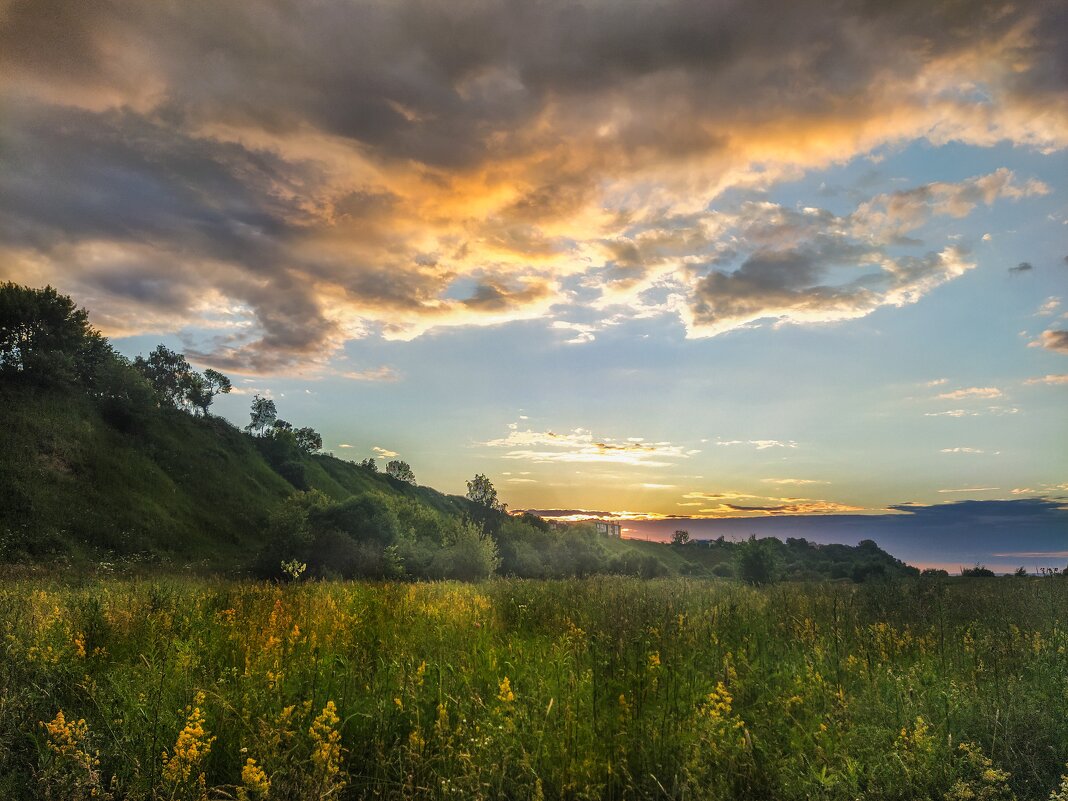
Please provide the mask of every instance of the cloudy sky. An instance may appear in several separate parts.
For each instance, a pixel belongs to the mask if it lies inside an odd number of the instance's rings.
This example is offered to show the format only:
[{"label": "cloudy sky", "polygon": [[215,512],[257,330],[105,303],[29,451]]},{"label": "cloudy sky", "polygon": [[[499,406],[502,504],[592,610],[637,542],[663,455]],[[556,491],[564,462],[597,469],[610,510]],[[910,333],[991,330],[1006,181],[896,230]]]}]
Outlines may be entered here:
[{"label": "cloudy sky", "polygon": [[270,393],[284,418],[321,429],[327,449],[348,459],[401,454],[424,483],[457,492],[475,471],[487,472],[511,506],[719,517],[884,511],[902,504],[1068,497],[1068,6],[1058,2],[599,2],[272,0],[152,3],[0,0],[0,277],[34,285],[53,284],[88,307],[96,324],[131,356],[163,342],[232,375],[241,391],[217,404],[220,412],[243,424],[251,393]]}]

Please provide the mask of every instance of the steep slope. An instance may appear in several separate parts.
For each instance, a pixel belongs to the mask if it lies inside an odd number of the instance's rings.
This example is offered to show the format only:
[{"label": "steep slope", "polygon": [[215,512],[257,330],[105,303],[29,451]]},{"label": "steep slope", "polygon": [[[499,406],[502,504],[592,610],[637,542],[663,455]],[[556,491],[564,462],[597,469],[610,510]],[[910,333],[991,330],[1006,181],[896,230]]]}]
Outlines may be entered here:
[{"label": "steep slope", "polygon": [[[259,545],[268,512],[296,489],[272,468],[254,439],[220,418],[197,418],[175,409],[154,409],[112,419],[92,399],[72,391],[0,384],[0,489],[0,560],[90,558],[106,552],[170,562],[198,562],[208,567],[229,567],[247,562]],[[306,485],[336,499],[371,491],[414,499],[448,514],[461,514],[468,502],[392,479],[329,456],[303,456]]]}]

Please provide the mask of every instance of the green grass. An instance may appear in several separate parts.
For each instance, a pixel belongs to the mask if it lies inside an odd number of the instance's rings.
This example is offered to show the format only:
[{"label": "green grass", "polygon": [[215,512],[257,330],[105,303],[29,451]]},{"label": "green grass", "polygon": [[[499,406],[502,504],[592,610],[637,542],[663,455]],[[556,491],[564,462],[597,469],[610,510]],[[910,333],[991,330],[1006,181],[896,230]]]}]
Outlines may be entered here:
[{"label": "green grass", "polygon": [[[143,409],[128,426],[114,426],[91,398],[75,392],[0,385],[0,403],[6,411],[0,435],[0,561],[67,561],[84,564],[100,558],[134,557],[171,565],[194,564],[209,570],[236,570],[244,567],[260,543],[269,512],[295,490],[260,453],[255,440],[219,418],[196,418],[173,409]],[[414,487],[326,455],[303,457],[309,485],[338,500],[372,490],[396,498],[412,498],[447,513],[460,514],[466,502],[423,487]]]},{"label": "green grass", "polygon": [[597,578],[562,581],[496,580],[479,584],[317,583],[290,586],[197,579],[58,581],[10,580],[0,592],[0,798],[74,797],[95,787],[125,798],[237,797],[255,798],[256,770],[264,770],[272,798],[340,798],[1048,799],[1068,761],[1068,580],[1008,579],[776,585],[759,591],[728,582]]}]

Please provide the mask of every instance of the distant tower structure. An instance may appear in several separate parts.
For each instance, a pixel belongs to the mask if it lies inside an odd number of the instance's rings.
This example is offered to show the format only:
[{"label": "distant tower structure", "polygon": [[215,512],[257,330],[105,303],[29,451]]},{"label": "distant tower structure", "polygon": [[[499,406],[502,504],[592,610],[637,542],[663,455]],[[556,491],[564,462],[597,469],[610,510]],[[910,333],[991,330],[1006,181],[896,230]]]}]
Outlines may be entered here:
[{"label": "distant tower structure", "polygon": [[621,524],[609,521],[598,520],[593,522],[594,527],[598,534],[610,537],[621,538]]}]

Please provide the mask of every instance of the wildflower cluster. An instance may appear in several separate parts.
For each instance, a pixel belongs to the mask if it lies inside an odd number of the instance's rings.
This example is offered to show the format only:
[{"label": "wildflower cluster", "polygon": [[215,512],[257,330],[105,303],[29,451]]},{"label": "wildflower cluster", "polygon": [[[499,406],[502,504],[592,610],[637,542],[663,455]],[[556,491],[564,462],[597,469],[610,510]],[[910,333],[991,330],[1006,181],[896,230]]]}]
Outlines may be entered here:
[{"label": "wildflower cluster", "polygon": [[209,736],[205,728],[205,717],[200,707],[205,701],[204,692],[198,692],[195,697],[194,706],[187,708],[187,721],[178,736],[171,754],[164,752],[162,774],[165,781],[172,785],[187,783],[196,770],[196,780],[203,783],[203,773],[200,769],[210,753],[215,738]]},{"label": "wildflower cluster", "polygon": [[268,798],[271,783],[265,771],[257,765],[256,760],[250,757],[242,768],[241,775],[242,784],[238,791],[238,801],[251,801]]},{"label": "wildflower cluster", "polygon": [[341,736],[337,727],[340,722],[334,701],[330,700],[313,722],[309,730],[312,746],[311,760],[314,768],[315,780],[320,797],[325,797],[335,789],[340,789],[339,775],[341,767]]},{"label": "wildflower cluster", "polygon": [[99,757],[88,747],[89,731],[85,719],[67,720],[63,711],[59,710],[51,722],[41,723],[46,733],[49,756],[40,777],[46,797],[83,798],[108,798],[103,787],[99,770]]}]

